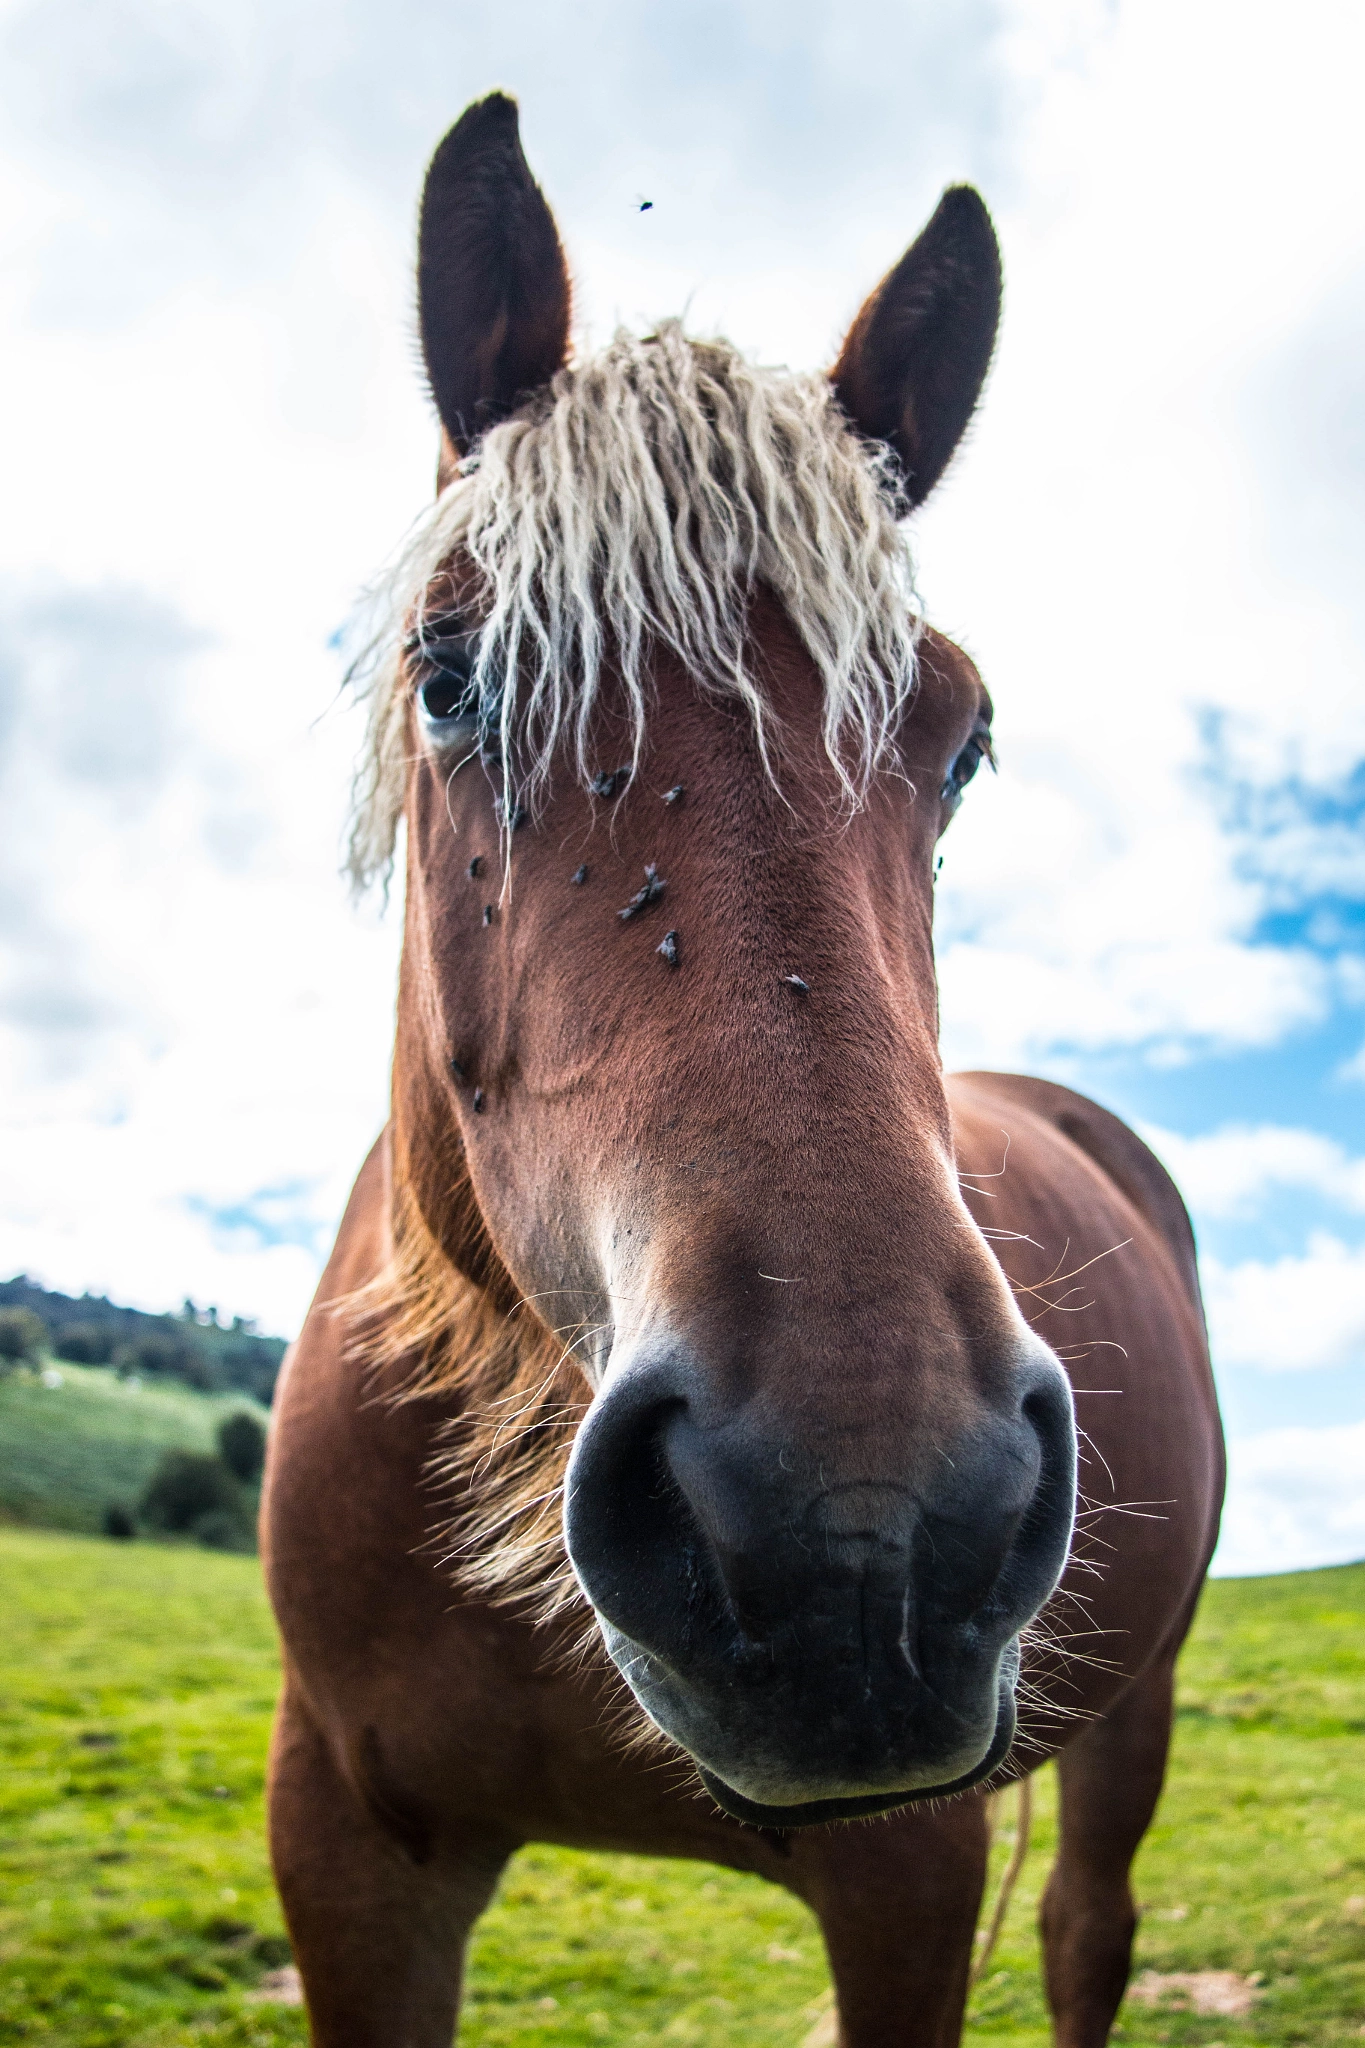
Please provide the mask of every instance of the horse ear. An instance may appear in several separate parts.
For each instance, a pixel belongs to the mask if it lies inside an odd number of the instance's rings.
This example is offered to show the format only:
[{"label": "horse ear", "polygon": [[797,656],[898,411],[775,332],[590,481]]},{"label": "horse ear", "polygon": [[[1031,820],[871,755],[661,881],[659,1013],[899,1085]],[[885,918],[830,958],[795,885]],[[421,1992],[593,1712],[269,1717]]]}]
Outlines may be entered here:
[{"label": "horse ear", "polygon": [[437,149],[427,174],[420,212],[418,271],[419,322],[425,366],[447,440],[459,454],[526,395],[547,383],[566,359],[570,318],[570,283],[554,220],[521,152],[516,101],[495,93],[468,108]]},{"label": "horse ear", "polygon": [[978,399],[992,355],[1000,311],[1001,275],[999,251],[990,217],[978,193],[968,185],[948,188],[924,231],[864,304],[852,326],[831,377],[841,405],[864,435],[890,443],[904,468],[909,504],[920,505],[938,480],[961,439]]}]

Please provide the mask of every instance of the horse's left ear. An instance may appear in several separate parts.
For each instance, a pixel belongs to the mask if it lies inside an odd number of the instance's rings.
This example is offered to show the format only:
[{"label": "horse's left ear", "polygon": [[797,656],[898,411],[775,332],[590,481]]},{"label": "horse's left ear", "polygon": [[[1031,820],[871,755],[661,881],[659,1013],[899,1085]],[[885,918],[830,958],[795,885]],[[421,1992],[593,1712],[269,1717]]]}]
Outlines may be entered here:
[{"label": "horse's left ear", "polygon": [[469,107],[438,147],[428,171],[421,203],[418,272],[419,321],[425,365],[448,444],[462,455],[479,434],[553,377],[567,355],[570,315],[570,280],[553,218],[520,146],[517,103],[497,92]]},{"label": "horse's left ear", "polygon": [[975,408],[992,356],[1000,310],[1001,274],[999,251],[990,217],[978,193],[967,185],[949,188],[923,232],[864,304],[849,333],[831,376],[840,404],[864,435],[890,443],[903,465],[908,501],[917,506],[927,497],[949,461]]}]

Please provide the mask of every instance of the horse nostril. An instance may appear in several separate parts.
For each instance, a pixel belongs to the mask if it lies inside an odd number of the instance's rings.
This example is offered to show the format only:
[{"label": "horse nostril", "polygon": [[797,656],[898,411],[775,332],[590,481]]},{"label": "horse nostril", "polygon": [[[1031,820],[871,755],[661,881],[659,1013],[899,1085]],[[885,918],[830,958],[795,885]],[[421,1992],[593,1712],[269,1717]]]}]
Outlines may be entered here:
[{"label": "horse nostril", "polygon": [[1042,1372],[1022,1398],[1020,1405],[1021,1416],[1031,1428],[1039,1444],[1043,1463],[1040,1484],[1052,1484],[1060,1477],[1069,1475],[1074,1480],[1075,1434],[1074,1407],[1070,1386],[1060,1368],[1049,1360]]},{"label": "horse nostril", "polygon": [[677,1586],[680,1566],[696,1549],[696,1532],[669,1468],[663,1438],[669,1418],[685,1405],[681,1396],[662,1385],[658,1373],[640,1373],[637,1379],[610,1388],[597,1398],[576,1439],[565,1487],[565,1532],[571,1563],[597,1613],[629,1633],[642,1586]]},{"label": "horse nostril", "polygon": [[1032,1383],[1020,1401],[1020,1417],[1035,1439],[1039,1461],[1036,1483],[1001,1578],[998,1594],[1012,1605],[1034,1612],[1051,1595],[1066,1563],[1074,1524],[1076,1479],[1076,1433],[1071,1389],[1061,1368],[1050,1356],[1038,1360]]}]

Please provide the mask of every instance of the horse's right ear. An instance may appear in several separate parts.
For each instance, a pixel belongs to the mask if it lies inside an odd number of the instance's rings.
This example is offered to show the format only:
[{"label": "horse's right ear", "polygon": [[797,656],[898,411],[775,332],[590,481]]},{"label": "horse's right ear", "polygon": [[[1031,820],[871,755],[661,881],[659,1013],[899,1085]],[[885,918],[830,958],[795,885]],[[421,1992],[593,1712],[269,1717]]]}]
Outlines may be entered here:
[{"label": "horse's right ear", "polygon": [[843,408],[863,434],[890,444],[901,461],[907,500],[915,507],[926,498],[951,458],[975,408],[992,356],[1000,311],[1001,273],[998,247],[988,211],[973,187],[949,188],[922,233],[865,303],[852,326],[831,377]]},{"label": "horse's right ear", "polygon": [[446,437],[456,454],[463,454],[481,432],[511,411],[521,398],[546,384],[566,360],[570,318],[570,282],[553,217],[529,169],[520,145],[516,102],[495,93],[469,107],[437,149],[427,175],[420,212],[418,275],[419,322],[425,366]]}]

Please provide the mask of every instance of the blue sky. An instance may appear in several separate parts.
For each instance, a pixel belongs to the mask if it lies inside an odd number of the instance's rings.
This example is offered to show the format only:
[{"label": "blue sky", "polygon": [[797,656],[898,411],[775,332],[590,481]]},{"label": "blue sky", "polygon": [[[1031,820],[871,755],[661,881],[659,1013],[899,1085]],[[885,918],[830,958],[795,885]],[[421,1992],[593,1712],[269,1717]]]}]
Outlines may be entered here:
[{"label": "blue sky", "polygon": [[161,1307],[191,1295],[287,1332],[304,1310],[350,1177],[383,1116],[397,929],[345,900],[336,871],[355,728],[337,704],[336,631],[431,489],[433,425],[414,372],[410,243],[425,157],[466,101],[496,84],[520,95],[527,149],[559,215],[576,276],[582,341],[680,309],[774,361],[828,363],[848,317],[955,177],[977,181],[996,213],[1008,278],[1001,350],[972,440],[914,530],[928,612],[974,652],[997,699],[1001,776],[978,779],[947,844],[939,921],[947,1058],[1045,1073],[1087,1090],[1137,1124],[1178,1175],[1195,1215],[1234,1460],[1221,1569],[1268,1569],[1365,1553],[1365,584],[1365,188],[1355,96],[1365,30],[1345,2],[1278,8],[1152,0],[885,0],[456,5],[290,0],[8,0],[0,6],[0,306],[8,367],[0,404],[8,483],[0,511],[0,1069],[4,1116],[0,1267]]}]

